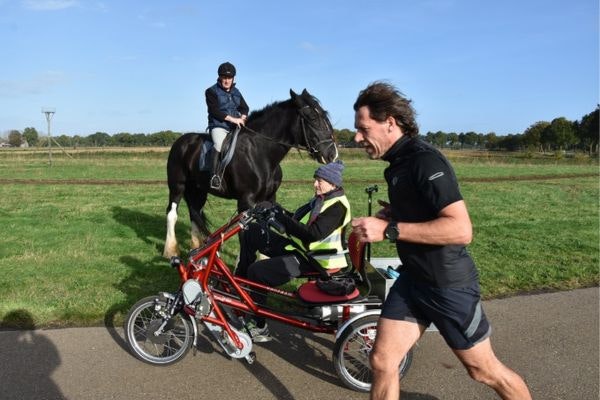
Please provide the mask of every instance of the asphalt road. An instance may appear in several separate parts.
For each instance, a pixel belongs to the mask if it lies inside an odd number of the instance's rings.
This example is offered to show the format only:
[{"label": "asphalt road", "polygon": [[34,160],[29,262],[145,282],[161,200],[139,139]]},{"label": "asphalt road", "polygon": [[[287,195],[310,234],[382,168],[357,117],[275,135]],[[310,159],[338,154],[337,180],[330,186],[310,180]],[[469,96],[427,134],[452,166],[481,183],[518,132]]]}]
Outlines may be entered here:
[{"label": "asphalt road", "polygon": [[[229,360],[208,340],[201,340],[196,357],[190,352],[180,363],[166,367],[157,367],[145,364],[132,357],[123,347],[122,331],[104,327],[25,331],[0,331],[0,399],[64,399],[75,400],[98,399],[141,399],[145,400],[184,399],[322,399],[335,400],[368,399],[368,394],[354,392],[345,388],[335,374],[331,359],[333,340],[332,336],[298,332],[279,324],[271,324],[274,342],[256,346],[257,361],[251,366],[240,360]],[[536,399],[599,399],[599,291],[597,287],[566,292],[523,296],[484,302],[484,307],[493,325],[492,343],[499,358],[524,377]],[[416,350],[412,368],[402,383],[402,399],[496,399],[495,393],[486,387],[471,380],[437,333],[427,333]]]}]

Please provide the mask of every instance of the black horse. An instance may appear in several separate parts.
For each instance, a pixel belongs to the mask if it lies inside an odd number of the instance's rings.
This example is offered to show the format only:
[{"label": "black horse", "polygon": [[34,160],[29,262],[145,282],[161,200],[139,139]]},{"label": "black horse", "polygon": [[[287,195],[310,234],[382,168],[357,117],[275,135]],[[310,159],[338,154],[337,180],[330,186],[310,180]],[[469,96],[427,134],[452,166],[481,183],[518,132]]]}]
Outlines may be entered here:
[{"label": "black horse", "polygon": [[210,140],[209,136],[196,133],[187,133],[177,139],[170,150],[167,166],[169,193],[169,203],[167,207],[167,234],[163,256],[170,257],[178,254],[178,246],[175,231],[178,204],[183,197],[188,205],[192,229],[191,245],[193,249],[201,244],[201,235],[208,233],[203,209],[208,193],[228,199],[237,199],[237,211],[243,211],[264,200],[275,201],[276,192],[282,182],[282,171],[279,164],[292,147],[306,150],[312,158],[321,163],[326,163],[336,160],[338,153],[333,137],[333,129],[327,114],[316,99],[305,90],[299,95],[290,90],[291,99],[274,103],[250,114],[245,127],[240,130],[233,157],[224,172],[221,188],[212,189],[209,184],[212,172],[199,170],[199,158],[203,141]]}]

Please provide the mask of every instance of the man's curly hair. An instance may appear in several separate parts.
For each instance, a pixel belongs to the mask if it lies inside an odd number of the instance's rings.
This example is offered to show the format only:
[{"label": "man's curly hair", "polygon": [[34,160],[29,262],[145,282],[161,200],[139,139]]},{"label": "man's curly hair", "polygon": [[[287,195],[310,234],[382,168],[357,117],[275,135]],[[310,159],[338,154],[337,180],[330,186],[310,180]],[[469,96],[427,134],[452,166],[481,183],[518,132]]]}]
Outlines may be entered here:
[{"label": "man's curly hair", "polygon": [[389,83],[379,81],[372,83],[366,88],[360,92],[356,101],[353,107],[355,111],[364,106],[368,107],[371,118],[379,122],[384,122],[390,115],[394,118],[397,124],[401,127],[403,134],[412,137],[417,136],[419,132],[415,117],[416,114],[411,104],[411,100],[407,99],[402,93]]}]

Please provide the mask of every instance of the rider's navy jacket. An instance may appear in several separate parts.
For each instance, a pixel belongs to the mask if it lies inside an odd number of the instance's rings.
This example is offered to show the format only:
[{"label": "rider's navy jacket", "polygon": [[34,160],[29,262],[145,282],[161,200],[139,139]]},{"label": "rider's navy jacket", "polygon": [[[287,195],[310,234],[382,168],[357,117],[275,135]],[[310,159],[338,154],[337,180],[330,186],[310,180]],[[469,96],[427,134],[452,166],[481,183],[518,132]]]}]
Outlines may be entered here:
[{"label": "rider's navy jacket", "polygon": [[[455,173],[446,158],[436,149],[418,138],[403,136],[381,158],[390,163],[384,173],[388,186],[388,192],[393,220],[403,222],[424,222],[436,219],[440,211],[447,206],[462,199]],[[397,250],[403,265],[407,272],[416,279],[427,282],[438,287],[467,287],[478,279],[477,269],[465,246],[461,245],[437,245],[413,243],[399,240],[396,243]]]},{"label": "rider's navy jacket", "polygon": [[235,117],[239,117],[248,113],[249,109],[240,91],[233,85],[229,92],[223,89],[219,83],[217,83],[206,90],[206,97],[208,109],[208,126],[209,130],[216,127],[220,127],[229,130],[231,127],[229,123],[223,120],[228,115]]}]

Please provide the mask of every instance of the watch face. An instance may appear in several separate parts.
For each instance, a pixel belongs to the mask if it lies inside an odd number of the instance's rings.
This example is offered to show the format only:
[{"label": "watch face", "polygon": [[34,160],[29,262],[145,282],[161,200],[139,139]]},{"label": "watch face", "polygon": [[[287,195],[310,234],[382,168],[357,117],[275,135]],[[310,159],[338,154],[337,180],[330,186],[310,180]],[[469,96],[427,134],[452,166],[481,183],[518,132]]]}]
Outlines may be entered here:
[{"label": "watch face", "polygon": [[385,231],[385,237],[391,241],[396,241],[399,235],[399,231],[398,230],[395,222],[391,222],[387,227]]}]

